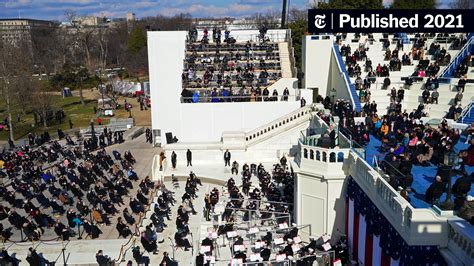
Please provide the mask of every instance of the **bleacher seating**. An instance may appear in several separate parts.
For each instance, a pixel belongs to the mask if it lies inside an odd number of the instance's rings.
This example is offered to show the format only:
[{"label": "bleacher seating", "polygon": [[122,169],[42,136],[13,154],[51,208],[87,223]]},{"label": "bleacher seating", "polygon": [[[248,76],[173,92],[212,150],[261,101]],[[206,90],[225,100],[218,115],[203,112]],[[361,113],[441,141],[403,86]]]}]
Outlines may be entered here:
[{"label": "bleacher seating", "polygon": [[[339,37],[342,52],[345,57],[348,71],[352,81],[358,89],[362,104],[368,101],[377,103],[377,110],[380,115],[386,114],[393,106],[390,91],[394,86],[397,90],[404,87],[405,94],[401,102],[402,110],[412,111],[417,108],[419,104],[423,102],[421,95],[426,86],[425,81],[431,76],[439,75],[444,67],[449,64],[466,42],[466,34],[433,34],[398,34],[393,35],[385,34],[372,34],[368,35],[348,34]],[[435,82],[440,96],[437,104],[425,104],[424,111],[431,117],[440,118],[444,117],[453,103],[456,90],[457,79],[452,79],[449,83]],[[465,90],[463,99],[460,103],[463,107],[467,105],[474,93]],[[463,69],[463,74],[469,71]]]},{"label": "bleacher seating", "polygon": [[[282,77],[282,68],[280,60],[280,53],[278,43],[267,40],[264,42],[229,42],[219,43],[208,41],[194,42],[191,37],[187,43],[183,74],[182,73],[183,87],[183,93],[182,91],[183,102],[220,102],[227,97],[235,101],[251,101],[261,95],[266,96],[273,95],[274,91],[266,91],[265,89],[269,87]],[[279,97],[275,97],[271,100],[279,100]]]}]

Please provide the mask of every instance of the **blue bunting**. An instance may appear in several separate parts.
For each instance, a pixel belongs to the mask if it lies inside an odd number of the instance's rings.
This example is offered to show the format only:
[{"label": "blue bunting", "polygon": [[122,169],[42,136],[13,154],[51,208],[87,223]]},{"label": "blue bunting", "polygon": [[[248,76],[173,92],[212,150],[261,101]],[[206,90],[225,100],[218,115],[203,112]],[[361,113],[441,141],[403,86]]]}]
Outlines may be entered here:
[{"label": "blue bunting", "polygon": [[380,236],[380,246],[383,252],[395,260],[399,260],[399,265],[447,265],[437,246],[409,246],[402,237],[391,224],[359,186],[351,176],[348,180],[346,196],[347,197],[354,201],[354,209],[364,215],[367,225],[367,230],[370,235]]}]

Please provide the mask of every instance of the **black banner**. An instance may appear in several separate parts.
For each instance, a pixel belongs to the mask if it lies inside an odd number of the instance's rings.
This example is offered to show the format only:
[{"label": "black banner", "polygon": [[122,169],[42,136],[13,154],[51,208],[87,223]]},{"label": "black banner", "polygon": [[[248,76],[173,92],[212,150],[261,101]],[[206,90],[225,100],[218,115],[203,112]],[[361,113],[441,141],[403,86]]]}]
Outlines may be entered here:
[{"label": "black banner", "polygon": [[391,33],[404,32],[409,33],[418,32],[422,33],[441,32],[461,33],[462,32],[474,32],[474,10],[470,9],[463,10],[459,9],[442,9],[420,10],[396,10],[392,9],[372,10],[342,10],[310,9],[308,12],[308,29],[310,33],[341,33],[345,32],[366,33]]}]

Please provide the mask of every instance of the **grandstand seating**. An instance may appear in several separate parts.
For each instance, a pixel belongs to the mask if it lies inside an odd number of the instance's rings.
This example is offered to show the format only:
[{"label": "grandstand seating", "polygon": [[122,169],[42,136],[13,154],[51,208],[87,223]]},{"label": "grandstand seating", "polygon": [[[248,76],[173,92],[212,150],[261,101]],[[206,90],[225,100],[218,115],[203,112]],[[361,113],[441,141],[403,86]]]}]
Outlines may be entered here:
[{"label": "grandstand seating", "polygon": [[[406,110],[409,112],[417,107],[422,101],[422,94],[424,87],[424,82],[427,78],[416,81],[409,87],[405,86],[405,78],[411,76],[416,75],[419,68],[428,70],[430,65],[438,63],[440,70],[435,74],[441,74],[450,61],[455,58],[466,41],[463,39],[465,34],[453,34],[448,36],[439,34],[424,35],[425,39],[424,47],[423,51],[425,60],[419,60],[410,53],[414,53],[413,47],[419,34],[401,34],[397,35],[379,34],[373,34],[370,36],[359,36],[355,34],[347,34],[345,39],[341,39],[340,45],[350,46],[351,50],[351,55],[360,47],[364,46],[369,49],[366,52],[367,58],[371,60],[373,71],[378,65],[382,66],[387,65],[390,69],[390,63],[389,59],[393,56],[387,57],[386,50],[389,49],[393,52],[399,46],[398,58],[401,60],[404,53],[408,54],[410,59],[410,64],[405,64],[401,62],[400,70],[396,70],[396,63],[389,73],[389,78],[392,83],[388,86],[384,86],[384,81],[385,77],[381,76],[374,77],[370,89],[370,102],[375,101],[377,104],[378,114],[385,114],[388,110],[390,103],[390,89],[394,87],[398,90],[401,86],[405,88],[405,96],[402,102],[402,110]],[[445,83],[440,82],[438,90],[440,96],[437,104],[429,104],[425,106],[425,111],[431,117],[440,118],[444,117],[453,101],[456,94],[455,85],[458,79],[452,79]],[[356,84],[364,79],[371,70],[365,67],[365,58],[358,58],[357,63],[360,67],[360,74],[361,80],[357,80],[357,75],[352,73],[351,83]],[[474,94],[471,90],[465,90],[463,99],[461,103],[463,107],[467,106]],[[446,51],[446,55],[437,58],[437,45]],[[402,38],[403,48],[403,52],[398,44],[398,38]],[[466,73],[470,75],[471,69]],[[353,72],[354,67],[348,72]],[[367,44],[364,43],[367,38]],[[351,67],[346,65],[348,69]]]},{"label": "grandstand seating", "polygon": [[[188,40],[182,77],[183,83],[183,92],[182,96],[186,98],[183,102],[193,102],[191,99],[195,91],[199,91],[200,102],[208,102],[207,98],[219,96],[233,96],[237,98],[243,96],[249,96],[253,94],[263,94],[263,90],[269,87],[282,77],[282,69],[281,54],[278,42],[269,41],[256,43],[257,42],[241,42],[230,44],[226,43],[219,45],[210,41],[208,44],[196,43],[192,43]],[[268,92],[271,96],[272,91]]]}]

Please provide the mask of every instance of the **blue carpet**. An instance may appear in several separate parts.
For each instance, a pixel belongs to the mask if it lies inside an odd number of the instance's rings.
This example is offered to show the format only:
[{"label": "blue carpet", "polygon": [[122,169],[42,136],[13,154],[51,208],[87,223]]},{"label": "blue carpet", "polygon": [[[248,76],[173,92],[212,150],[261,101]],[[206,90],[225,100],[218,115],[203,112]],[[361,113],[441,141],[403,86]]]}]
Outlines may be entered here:
[{"label": "blue carpet", "polygon": [[377,160],[383,159],[385,155],[385,153],[381,153],[380,148],[382,144],[381,141],[372,135],[370,135],[369,138],[369,142],[366,148],[365,152],[365,156],[366,160],[369,164],[373,166],[373,163],[374,157],[377,157]]},{"label": "blue carpet", "polygon": [[[435,179],[437,171],[437,167],[433,165],[428,167],[417,166],[413,166],[412,173],[414,180],[411,188],[412,190],[409,196],[411,201],[411,205],[416,208],[427,208],[431,206],[424,201],[425,197],[425,193],[427,189]],[[370,140],[365,151],[365,157],[367,162],[371,165],[373,165],[374,156],[378,159],[383,159],[386,153],[380,151],[381,141],[370,134]],[[469,145],[465,143],[466,139],[463,135],[454,148],[456,152],[467,149]],[[465,169],[468,174],[474,173],[474,166],[466,166]],[[440,203],[446,199],[446,192],[440,197]],[[453,176],[452,181],[452,185],[460,177],[458,176]],[[469,195],[474,196],[474,186],[472,186]]]}]

